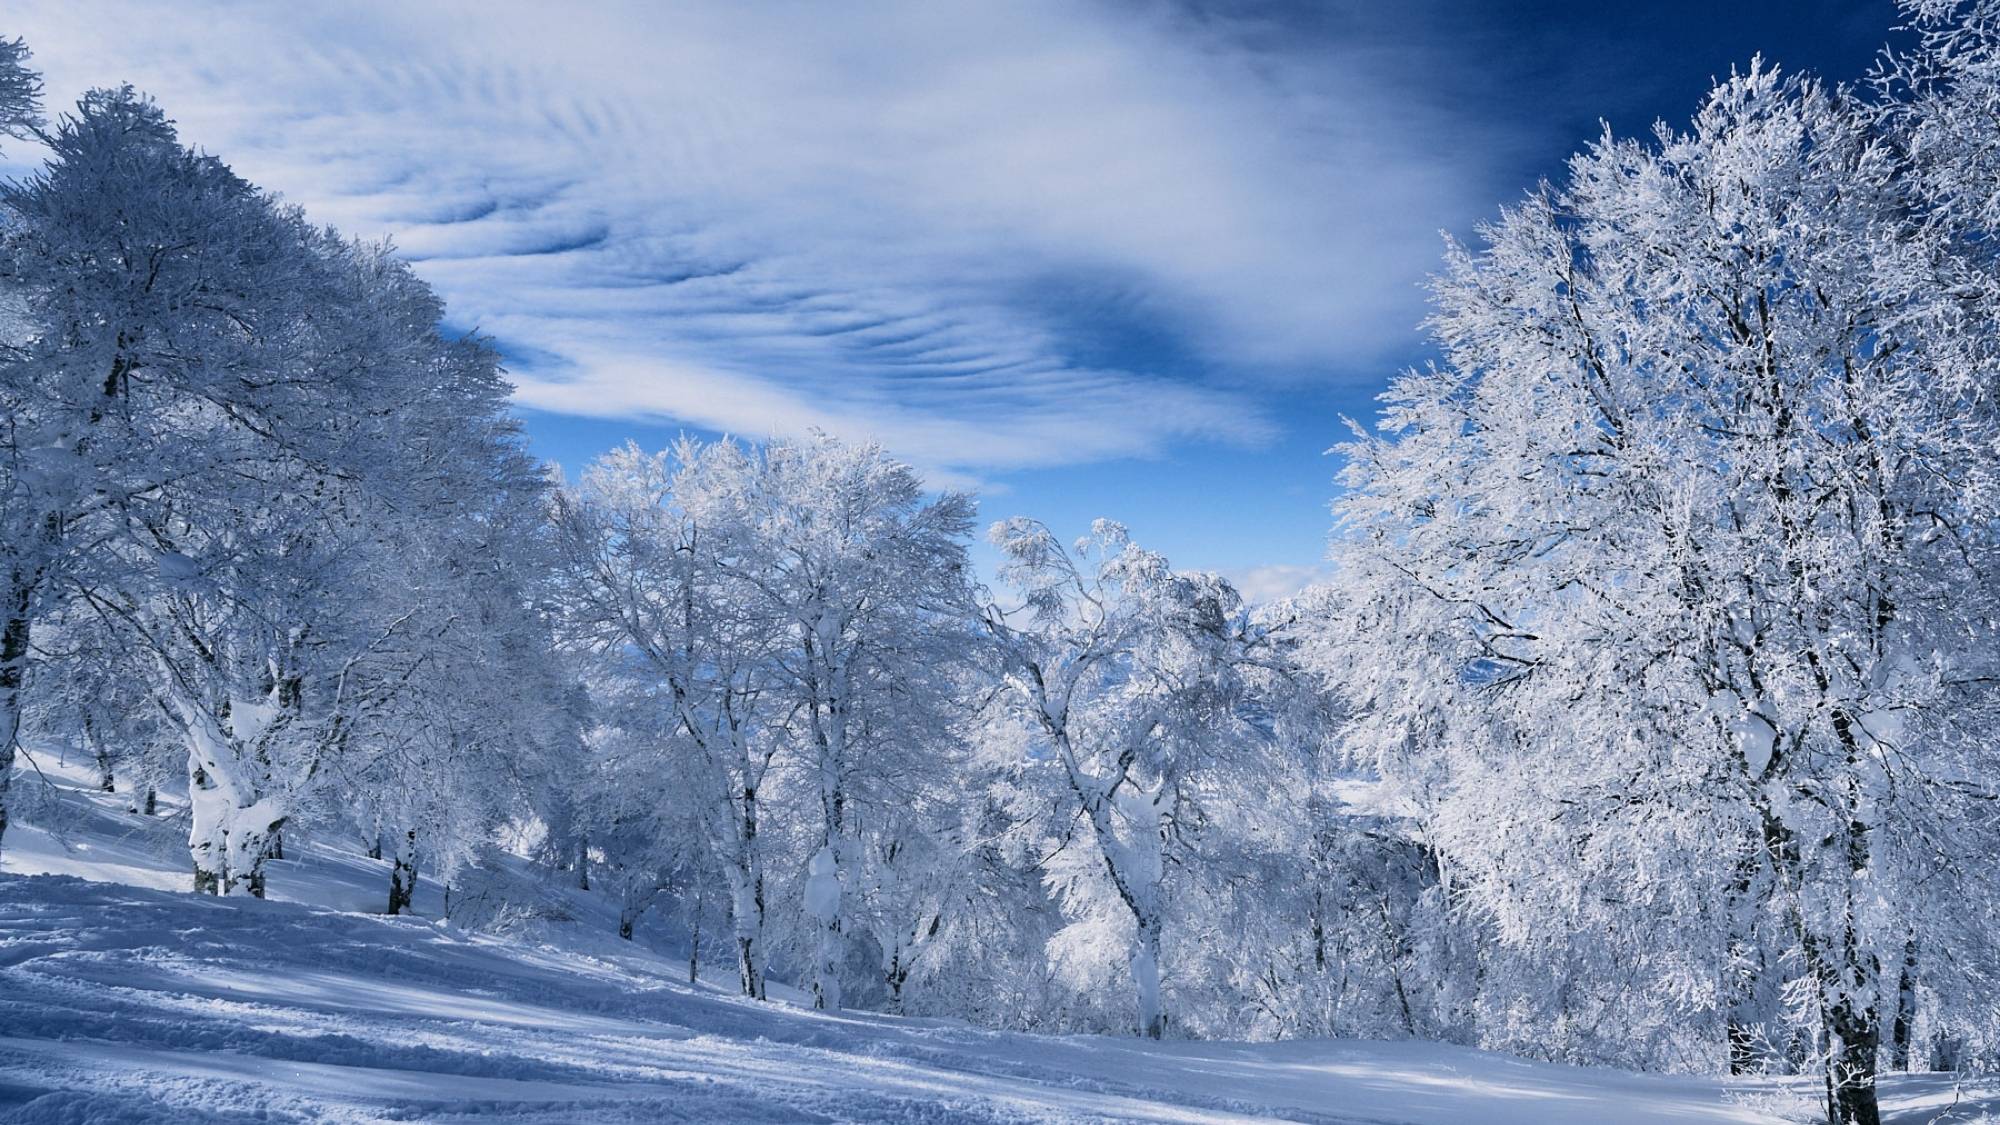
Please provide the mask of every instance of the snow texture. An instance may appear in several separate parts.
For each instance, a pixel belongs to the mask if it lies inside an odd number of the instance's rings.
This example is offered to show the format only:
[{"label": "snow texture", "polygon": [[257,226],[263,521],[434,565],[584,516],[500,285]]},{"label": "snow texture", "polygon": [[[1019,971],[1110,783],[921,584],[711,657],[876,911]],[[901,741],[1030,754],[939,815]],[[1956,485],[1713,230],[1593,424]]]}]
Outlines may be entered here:
[{"label": "snow texture", "polygon": [[[1770,1122],[1757,1098],[1735,1099],[1716,1082],[1534,1063],[1461,1048],[1413,1042],[1151,1043],[1131,1038],[986,1032],[948,1021],[807,1011],[803,994],[773,987],[786,1001],[762,1004],[736,995],[729,964],[697,985],[684,984],[682,964],[609,937],[614,905],[565,888],[574,923],[535,942],[476,934],[424,915],[391,917],[278,900],[287,896],[352,905],[378,897],[387,864],[319,846],[274,866],[271,901],[191,895],[158,823],[124,811],[120,797],[89,792],[87,769],[43,761],[43,772],[62,787],[61,830],[20,826],[0,876],[0,1121],[121,1123],[277,1121],[742,1122],[1170,1122],[1633,1123]],[[1929,1122],[1956,1097],[1939,1078],[1890,1079],[1891,1122]],[[432,916],[441,906],[437,887],[423,883],[416,905]]]}]

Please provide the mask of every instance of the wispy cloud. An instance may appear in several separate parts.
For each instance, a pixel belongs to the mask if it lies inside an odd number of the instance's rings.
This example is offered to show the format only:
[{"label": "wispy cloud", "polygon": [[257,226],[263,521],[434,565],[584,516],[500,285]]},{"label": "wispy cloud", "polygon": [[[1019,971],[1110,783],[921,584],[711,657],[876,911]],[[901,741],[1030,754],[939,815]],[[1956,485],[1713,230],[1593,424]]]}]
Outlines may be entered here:
[{"label": "wispy cloud", "polygon": [[[1146,4],[578,4],[369,2],[316,6],[201,0],[180,4],[16,0],[0,18],[0,33],[27,35],[58,97],[126,79],[156,94],[191,138],[350,233],[390,235],[451,302],[455,319],[494,334],[509,351],[523,403],[556,412],[665,420],[754,435],[820,428],[881,438],[917,461],[955,475],[1146,454],[1186,439],[1256,444],[1274,431],[1270,380],[1373,363],[1407,339],[1439,225],[1466,212],[1485,187],[1451,163],[1478,157],[1388,74],[1408,63],[1367,44],[1294,53],[1265,27]],[[1139,350],[1104,343],[1136,332],[1156,343]]]}]

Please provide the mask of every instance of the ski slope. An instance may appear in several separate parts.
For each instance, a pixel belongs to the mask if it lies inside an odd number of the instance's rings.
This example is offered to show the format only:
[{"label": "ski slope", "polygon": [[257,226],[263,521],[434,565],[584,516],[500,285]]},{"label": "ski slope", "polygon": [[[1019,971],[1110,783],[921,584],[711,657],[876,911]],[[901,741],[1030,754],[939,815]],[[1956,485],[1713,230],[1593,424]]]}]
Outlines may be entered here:
[{"label": "ski slope", "polygon": [[[436,920],[437,889],[427,887],[416,918],[374,915],[387,880],[383,864],[323,845],[272,870],[272,901],[217,900],[185,894],[168,822],[125,813],[126,798],[97,794],[43,756],[44,771],[64,792],[53,817],[9,831],[0,888],[0,1122],[456,1121],[476,1118],[513,1122],[1319,1122],[1678,1125],[1778,1121],[1787,1097],[1774,1085],[1729,1092],[1716,1082],[1554,1066],[1436,1044],[1367,1042],[1197,1043],[989,1032],[941,1021],[816,1013],[786,999],[760,1005],[732,995],[724,982],[687,984],[685,964],[617,940],[586,895],[564,889],[573,924],[544,929],[542,942],[482,935]],[[1974,1120],[1983,1106],[1940,1077],[1914,1076],[1890,1087],[1891,1121]]]}]

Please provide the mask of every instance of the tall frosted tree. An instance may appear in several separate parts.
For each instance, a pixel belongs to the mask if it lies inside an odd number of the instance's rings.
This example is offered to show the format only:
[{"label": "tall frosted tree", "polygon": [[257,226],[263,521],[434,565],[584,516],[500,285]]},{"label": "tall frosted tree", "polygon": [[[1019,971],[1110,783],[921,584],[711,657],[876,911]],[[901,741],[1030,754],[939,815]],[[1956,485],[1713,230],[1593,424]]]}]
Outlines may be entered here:
[{"label": "tall frosted tree", "polygon": [[582,715],[565,670],[553,657],[547,615],[552,568],[546,529],[548,487],[539,465],[522,450],[496,356],[482,341],[441,333],[442,306],[428,288],[380,246],[350,247],[353,319],[345,335],[360,354],[394,373],[381,384],[372,416],[380,419],[381,437],[357,440],[373,450],[365,470],[350,473],[364,486],[341,505],[349,556],[362,560],[339,601],[352,638],[339,654],[335,685],[324,706],[329,756],[337,759],[337,787],[367,809],[364,817],[391,861],[390,912],[408,908],[420,864],[445,879],[490,842],[500,822],[536,811],[541,780],[575,747]]},{"label": "tall frosted tree", "polygon": [[1374,607],[1353,689],[1389,768],[1428,773],[1437,839],[1515,943],[1559,929],[1621,935],[1650,977],[1741,1056],[1778,995],[1791,1021],[1822,1034],[1827,1113],[1834,1122],[1874,1125],[1885,962],[1914,941],[1959,965],[1985,964],[1997,896],[1989,873],[1966,858],[1993,852],[1994,620],[1992,535],[2000,504],[1991,467],[2000,432],[1992,401],[1991,322],[1962,303],[1960,251],[1916,208],[1898,151],[1850,96],[1755,65],[1716,88],[1686,133],[1661,128],[1650,143],[1606,138],[1573,160],[1563,185],[1543,187],[1482,231],[1482,249],[1451,249],[1431,326],[1445,362],[1398,380],[1385,398],[1384,433],[1346,446],[1343,574]]},{"label": "tall frosted tree", "polygon": [[34,623],[77,594],[134,575],[130,530],[147,527],[168,488],[204,479],[214,483],[260,455],[275,419],[300,397],[284,373],[292,316],[315,291],[317,232],[251,189],[217,161],[185,150],[159,108],[128,89],[92,91],[45,136],[52,157],[41,173],[0,188],[7,224],[0,242],[0,276],[15,303],[15,340],[0,357],[9,408],[4,607],[0,638],[0,727],[17,728],[19,686]]},{"label": "tall frosted tree", "polygon": [[806,913],[818,930],[811,982],[818,1007],[841,1008],[847,919],[859,866],[859,838],[851,811],[866,778],[894,768],[897,755],[925,752],[925,739],[902,737],[896,723],[921,721],[927,709],[908,701],[936,689],[932,675],[959,657],[971,602],[966,550],[973,510],[971,498],[953,492],[930,497],[916,472],[875,445],[817,436],[802,442],[774,441],[758,449],[697,461],[682,485],[683,502],[723,538],[726,567],[752,610],[773,632],[782,688],[799,721],[802,746],[820,805],[819,846],[810,859],[804,891]]},{"label": "tall frosted tree", "polygon": [[1212,574],[1173,571],[1162,556],[1137,546],[1119,523],[1100,519],[1072,550],[1036,521],[1018,518],[994,525],[989,536],[1004,555],[1002,579],[1019,601],[986,608],[984,622],[996,647],[1002,686],[998,699],[1033,734],[1040,783],[1060,795],[1047,814],[1086,825],[1089,847],[1048,870],[1074,922],[1064,943],[1094,952],[1116,943],[1125,946],[1140,1035],[1160,1039],[1168,1021],[1162,998],[1162,951],[1176,899],[1197,869],[1177,858],[1202,823],[1207,774],[1226,757],[1239,772],[1251,773],[1262,739],[1239,718],[1240,599],[1227,582]]},{"label": "tall frosted tree", "polygon": [[802,895],[813,944],[812,988],[821,1007],[840,1008],[847,912],[861,844],[850,808],[868,783],[932,744],[906,727],[932,723],[935,676],[962,652],[969,603],[964,545],[971,501],[959,495],[927,496],[914,470],[875,447],[817,437],[750,449],[732,442],[682,442],[670,454],[646,455],[631,447],[603,458],[559,504],[569,635],[619,672],[651,679],[697,757],[703,816],[731,891],[743,989],[761,995],[757,948],[764,917],[765,779],[779,754],[796,755],[820,816]]},{"label": "tall frosted tree", "polygon": [[763,998],[769,833],[765,779],[790,736],[790,718],[779,699],[772,627],[728,568],[727,537],[679,496],[679,479],[705,458],[741,459],[738,450],[684,441],[669,453],[645,454],[632,445],[605,455],[558,497],[555,518],[561,573],[559,592],[563,638],[614,681],[636,681],[627,708],[651,701],[659,709],[655,754],[676,757],[689,782],[681,793],[725,882],[742,994]]},{"label": "tall frosted tree", "polygon": [[[14,374],[30,329],[23,317],[25,293],[21,278],[0,275],[0,362],[7,365],[8,377],[0,381],[0,404],[10,420],[0,451],[0,522],[4,522],[5,552],[0,565],[0,683],[0,844],[8,824],[8,799],[23,708],[23,694],[30,658],[30,633],[43,581],[52,562],[48,514],[35,464],[39,430],[29,409],[32,381]],[[0,135],[21,139],[30,138],[41,124],[41,82],[38,74],[27,66],[30,51],[21,39],[0,40]]]}]

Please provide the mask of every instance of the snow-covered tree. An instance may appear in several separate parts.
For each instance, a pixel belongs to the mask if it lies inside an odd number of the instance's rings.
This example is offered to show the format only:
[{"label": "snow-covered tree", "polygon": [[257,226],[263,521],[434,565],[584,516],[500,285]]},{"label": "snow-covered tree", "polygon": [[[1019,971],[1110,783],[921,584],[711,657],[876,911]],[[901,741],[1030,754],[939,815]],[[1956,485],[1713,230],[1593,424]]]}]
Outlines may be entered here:
[{"label": "snow-covered tree", "polygon": [[804,763],[819,816],[818,841],[801,891],[816,931],[814,985],[820,1004],[839,1007],[844,925],[843,883],[852,878],[859,844],[849,809],[869,780],[889,777],[935,723],[926,710],[967,618],[963,541],[970,505],[960,496],[927,499],[913,471],[874,448],[819,438],[807,443],[774,442],[760,449],[685,440],[670,452],[649,456],[629,447],[604,457],[559,504],[568,633],[615,672],[651,680],[695,755],[695,789],[719,867],[729,880],[743,989],[761,995],[759,949],[765,914],[766,778],[779,754],[796,752]]},{"label": "snow-covered tree", "polygon": [[928,752],[935,700],[950,682],[940,676],[966,651],[971,600],[965,548],[974,509],[969,498],[957,493],[928,496],[916,471],[874,446],[818,436],[803,442],[774,441],[752,451],[723,444],[691,459],[678,487],[682,504],[718,541],[719,558],[742,603],[774,640],[773,665],[796,723],[820,805],[819,839],[804,887],[805,910],[820,931],[813,958],[815,1004],[834,1011],[841,1008],[849,889],[858,872],[859,833],[850,813],[863,787],[898,770],[899,758]]},{"label": "snow-covered tree", "polygon": [[357,300],[383,332],[366,351],[382,364],[397,356],[407,365],[378,406],[390,441],[371,466],[347,517],[366,538],[352,549],[369,560],[343,610],[383,639],[349,653],[333,714],[340,789],[365,809],[368,827],[392,852],[391,912],[408,905],[420,851],[434,874],[444,879],[491,843],[502,822],[531,814],[557,759],[573,754],[583,716],[566,670],[553,659],[547,608],[551,558],[546,537],[547,481],[521,449],[495,354],[476,339],[447,337],[438,330],[442,309],[431,291],[379,247],[357,247]]},{"label": "snow-covered tree", "polygon": [[557,500],[563,632],[567,642],[589,654],[606,675],[640,680],[664,716],[658,751],[681,750],[687,780],[671,798],[691,805],[727,886],[741,989],[746,996],[764,997],[764,935],[767,906],[764,783],[776,755],[786,744],[791,719],[774,697],[778,677],[771,626],[751,606],[726,565],[725,537],[688,509],[677,494],[677,476],[703,458],[737,454],[684,441],[671,452],[648,456],[631,445],[606,455]]},{"label": "snow-covered tree", "polygon": [[1567,934],[1599,934],[1622,960],[1591,964],[1591,988],[1634,975],[1633,991],[1715,1019],[1714,1042],[1742,1050],[1776,994],[1793,1020],[1824,1033],[1828,1111],[1833,1121],[1873,1124],[1885,960],[1911,940],[1986,965],[1996,893],[1990,874],[1962,860],[1993,849],[1991,715],[1996,420],[1989,347],[1963,344],[1991,330],[1961,302],[1956,249],[1916,215],[1898,155],[1849,96],[1756,65],[1717,87],[1687,133],[1661,129],[1650,144],[1606,138],[1573,160],[1565,184],[1541,189],[1485,229],[1483,250],[1452,249],[1432,324],[1445,364],[1398,379],[1385,399],[1384,434],[1348,445],[1341,575],[1370,610],[1357,650],[1353,694],[1384,770],[1427,792],[1431,837],[1516,946]]},{"label": "snow-covered tree", "polygon": [[0,39],[0,134],[18,139],[30,139],[44,123],[41,110],[42,84],[39,75],[27,65],[32,53],[22,39]]},{"label": "snow-covered tree", "polygon": [[[19,641],[3,664],[15,686],[0,690],[0,724],[14,728],[20,670],[34,622],[80,590],[133,575],[133,531],[151,526],[163,488],[199,478],[215,481],[260,455],[272,423],[297,396],[282,372],[294,314],[313,294],[319,235],[244,184],[217,161],[184,150],[160,110],[128,89],[90,93],[45,138],[53,156],[42,173],[0,189],[8,220],[0,248],[0,275],[20,303],[18,341],[5,354],[10,456],[5,511],[7,635]],[[159,558],[169,572],[180,564],[171,550]]]},{"label": "snow-covered tree", "polygon": [[1233,771],[1250,767],[1262,738],[1241,717],[1238,665],[1243,623],[1236,591],[1216,575],[1172,571],[1164,558],[1131,542],[1122,525],[1100,519],[1072,551],[1039,522],[1018,518],[994,525],[990,537],[1005,557],[1001,578],[1021,600],[1013,606],[988,605],[983,620],[998,650],[1003,688],[1000,699],[1034,735],[1041,780],[1062,798],[1049,807],[1052,834],[1084,833],[1083,846],[1045,865],[1074,923],[1056,942],[1072,961],[1124,946],[1142,1035],[1158,1039],[1167,1025],[1160,992],[1163,938],[1186,867],[1171,861],[1172,854],[1199,831],[1206,770],[1226,756]]}]

